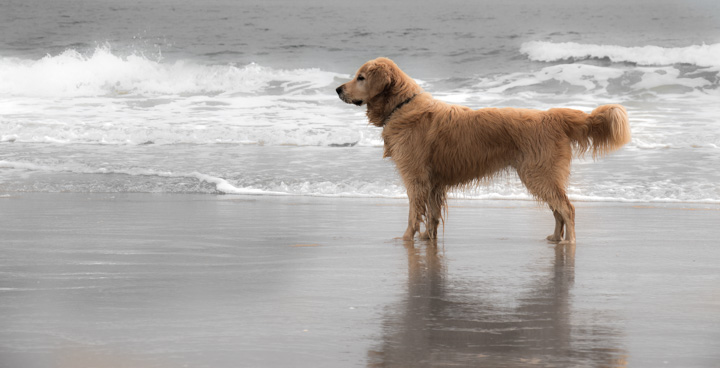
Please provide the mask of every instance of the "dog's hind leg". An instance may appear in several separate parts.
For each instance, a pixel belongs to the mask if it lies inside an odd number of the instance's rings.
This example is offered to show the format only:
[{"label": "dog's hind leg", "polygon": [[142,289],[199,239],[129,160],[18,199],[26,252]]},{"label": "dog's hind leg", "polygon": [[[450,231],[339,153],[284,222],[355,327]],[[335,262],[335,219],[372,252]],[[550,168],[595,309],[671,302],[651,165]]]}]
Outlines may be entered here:
[{"label": "dog's hind leg", "polygon": [[442,210],[446,202],[446,193],[444,189],[438,186],[436,186],[430,191],[427,203],[427,212],[426,231],[419,236],[424,239],[437,239],[437,231],[442,215]]},{"label": "dog's hind leg", "polygon": [[557,194],[562,195],[561,202],[557,208],[560,215],[565,226],[565,236],[563,240],[558,243],[561,244],[575,244],[576,240],[575,233],[575,209],[569,200],[564,190],[560,187],[560,192]]},{"label": "dog's hind leg", "polygon": [[[569,163],[563,166],[562,162],[556,162],[554,166],[549,170],[535,165],[518,169],[518,175],[529,191],[532,195],[548,204],[552,210],[555,220],[555,229],[553,234],[546,238],[550,241],[565,244],[575,243],[575,211],[566,194],[565,189],[565,184],[569,175]],[[563,232],[564,227],[564,239],[562,238]]]},{"label": "dog's hind leg", "polygon": [[[531,184],[527,186],[531,193],[548,203],[553,210],[553,214],[555,218],[555,229],[553,234],[547,237],[548,241],[557,242],[561,244],[575,244],[575,211],[574,207],[570,202],[562,186],[552,183],[546,183],[547,187],[537,188],[537,184]],[[564,227],[564,240],[562,237]]]}]

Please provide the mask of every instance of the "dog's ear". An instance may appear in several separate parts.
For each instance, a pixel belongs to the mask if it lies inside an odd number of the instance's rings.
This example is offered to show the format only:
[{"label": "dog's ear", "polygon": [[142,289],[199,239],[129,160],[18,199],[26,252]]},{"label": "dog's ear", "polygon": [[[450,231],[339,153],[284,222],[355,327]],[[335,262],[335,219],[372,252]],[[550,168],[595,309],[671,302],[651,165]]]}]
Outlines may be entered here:
[{"label": "dog's ear", "polygon": [[368,81],[368,90],[371,98],[380,94],[391,86],[393,82],[393,70],[391,65],[380,60],[374,60],[368,67],[366,73],[366,77]]}]

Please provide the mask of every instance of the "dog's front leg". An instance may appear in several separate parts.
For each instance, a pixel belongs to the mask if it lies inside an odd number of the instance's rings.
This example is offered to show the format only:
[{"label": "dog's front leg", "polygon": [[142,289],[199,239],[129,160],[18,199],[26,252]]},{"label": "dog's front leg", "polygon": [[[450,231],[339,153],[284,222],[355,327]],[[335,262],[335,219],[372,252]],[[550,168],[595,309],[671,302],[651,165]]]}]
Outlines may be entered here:
[{"label": "dog's front leg", "polygon": [[408,226],[403,236],[403,240],[408,241],[413,240],[416,232],[419,231],[419,225],[416,219],[413,207],[411,205],[410,207],[408,223]]},{"label": "dog's front leg", "polygon": [[420,232],[420,225],[422,222],[422,217],[425,211],[424,195],[423,194],[422,186],[418,185],[407,185],[407,191],[409,202],[408,226],[403,236],[403,240],[409,241],[414,239],[415,232]]}]

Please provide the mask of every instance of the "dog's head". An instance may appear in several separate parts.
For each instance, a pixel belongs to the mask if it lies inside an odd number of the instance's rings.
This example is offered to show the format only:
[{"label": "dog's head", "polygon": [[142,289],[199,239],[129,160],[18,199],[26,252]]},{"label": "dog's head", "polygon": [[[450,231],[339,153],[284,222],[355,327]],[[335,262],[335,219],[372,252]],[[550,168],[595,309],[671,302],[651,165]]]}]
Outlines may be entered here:
[{"label": "dog's head", "polygon": [[393,76],[397,67],[390,59],[384,58],[378,58],[367,62],[359,69],[353,79],[337,88],[336,91],[342,101],[360,106],[364,105],[379,96],[391,86],[394,80]]}]

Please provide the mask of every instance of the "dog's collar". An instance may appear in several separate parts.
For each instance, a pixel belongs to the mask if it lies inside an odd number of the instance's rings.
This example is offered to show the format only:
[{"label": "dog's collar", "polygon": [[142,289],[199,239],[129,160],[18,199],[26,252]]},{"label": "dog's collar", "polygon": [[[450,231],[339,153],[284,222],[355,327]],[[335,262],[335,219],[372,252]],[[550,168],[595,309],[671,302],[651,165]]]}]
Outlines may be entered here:
[{"label": "dog's collar", "polygon": [[416,96],[420,94],[421,93],[417,93],[398,104],[383,120],[383,125],[385,125],[394,113],[402,107],[412,101]]}]

